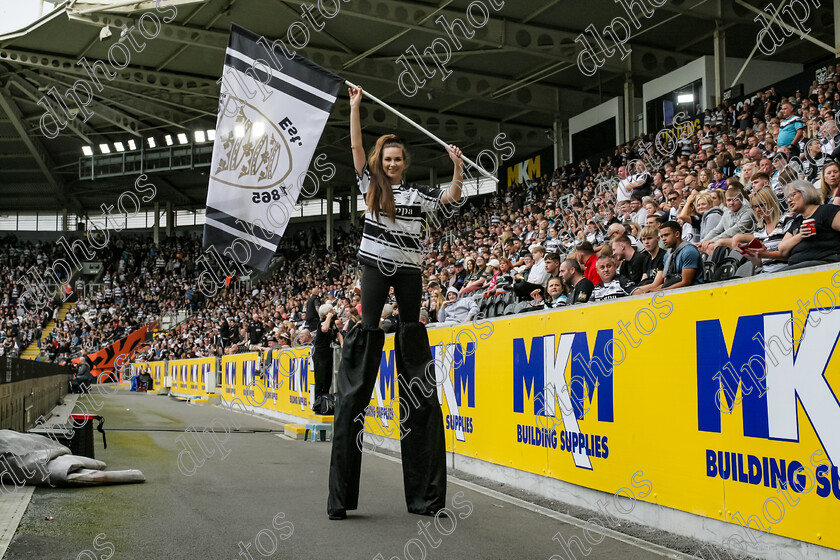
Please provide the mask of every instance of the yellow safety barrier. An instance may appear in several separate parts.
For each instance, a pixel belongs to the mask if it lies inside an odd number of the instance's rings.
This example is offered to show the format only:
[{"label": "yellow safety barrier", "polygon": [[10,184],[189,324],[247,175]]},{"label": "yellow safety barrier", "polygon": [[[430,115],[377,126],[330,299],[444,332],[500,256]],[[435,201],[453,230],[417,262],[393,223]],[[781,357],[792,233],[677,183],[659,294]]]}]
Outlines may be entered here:
[{"label": "yellow safety barrier", "polygon": [[[583,305],[545,313],[519,315],[465,325],[428,329],[435,365],[433,374],[447,436],[447,451],[614,494],[622,487],[636,499],[735,524],[741,524],[834,549],[840,548],[840,535],[835,526],[840,512],[840,352],[836,352],[840,329],[840,269],[774,275],[697,289]],[[314,381],[306,348],[279,352],[267,366],[257,353],[223,357],[221,398],[305,418],[316,418],[309,408],[309,385]],[[387,337],[375,389],[365,419],[366,432],[398,440],[400,415],[411,406],[412,394],[399,392],[392,335]],[[375,446],[375,436],[365,443]]]}]

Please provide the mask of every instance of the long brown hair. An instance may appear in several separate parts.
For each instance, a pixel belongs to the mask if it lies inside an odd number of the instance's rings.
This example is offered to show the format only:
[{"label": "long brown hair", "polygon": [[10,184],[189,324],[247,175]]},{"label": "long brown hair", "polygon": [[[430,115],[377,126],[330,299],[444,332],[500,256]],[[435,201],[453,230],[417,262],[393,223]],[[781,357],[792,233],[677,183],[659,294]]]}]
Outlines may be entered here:
[{"label": "long brown hair", "polygon": [[386,148],[401,148],[406,170],[410,163],[410,157],[402,142],[396,135],[388,134],[380,137],[368,155],[368,167],[371,174],[370,186],[366,198],[367,208],[378,221],[381,212],[393,221],[396,217],[394,196],[390,180],[385,173],[382,164],[383,153]]},{"label": "long brown hair", "polygon": [[833,189],[826,183],[825,178],[825,170],[830,166],[836,166],[840,171],[840,164],[839,163],[832,161],[826,162],[820,174],[820,188],[822,195],[823,200],[829,199],[829,195],[835,195],[836,187]]}]

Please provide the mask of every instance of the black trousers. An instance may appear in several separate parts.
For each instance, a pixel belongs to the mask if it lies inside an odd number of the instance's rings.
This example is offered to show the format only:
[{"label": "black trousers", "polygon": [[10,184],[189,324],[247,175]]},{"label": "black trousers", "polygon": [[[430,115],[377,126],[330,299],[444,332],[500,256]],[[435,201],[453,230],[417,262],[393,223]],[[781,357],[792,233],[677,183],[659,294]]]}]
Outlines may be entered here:
[{"label": "black trousers", "polygon": [[[315,375],[315,398],[329,393],[332,384],[333,366],[333,348],[329,345],[324,346],[315,346],[312,350],[312,357]],[[317,333],[320,336],[324,333]]]},{"label": "black trousers", "polygon": [[393,285],[399,311],[399,320],[406,322],[418,322],[422,295],[422,278],[420,272],[402,273],[390,275],[383,274],[377,267],[369,266],[364,266],[361,280],[362,304],[362,321],[371,327],[378,328],[383,308],[391,287]]},{"label": "black trousers", "polygon": [[425,326],[418,322],[422,283],[420,274],[386,276],[374,267],[364,267],[361,286],[363,319],[345,338],[339,372],[329,482],[328,515],[341,518],[350,510],[357,509],[362,455],[362,434],[365,424],[365,407],[369,405],[381,361],[385,334],[377,325],[390,285],[394,286],[400,311],[395,343],[395,357],[403,416],[400,426],[402,462],[406,503],[409,513],[432,514],[445,506],[446,489],[445,440],[442,414],[433,378],[428,380],[427,371],[435,371],[429,364],[432,358]]}]

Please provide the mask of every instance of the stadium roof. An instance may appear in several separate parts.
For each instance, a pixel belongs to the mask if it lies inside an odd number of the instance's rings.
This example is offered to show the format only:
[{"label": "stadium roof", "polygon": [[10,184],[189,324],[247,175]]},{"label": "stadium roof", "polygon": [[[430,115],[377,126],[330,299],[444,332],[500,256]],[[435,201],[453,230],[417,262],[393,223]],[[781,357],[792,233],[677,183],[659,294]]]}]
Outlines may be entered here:
[{"label": "stadium roof", "polygon": [[[515,142],[518,157],[549,146],[551,126],[622,93],[626,74],[631,74],[637,97],[642,84],[703,55],[713,55],[716,23],[725,34],[726,56],[746,58],[754,51],[759,25],[745,0],[673,0],[654,10],[649,20],[636,10],[640,25],[628,43],[631,53],[624,61],[613,55],[592,78],[584,75],[575,64],[580,48],[574,39],[591,25],[600,30],[617,16],[628,17],[618,0],[484,0],[472,3],[473,21],[480,21],[482,5],[491,18],[469,40],[458,34],[461,49],[453,48],[447,81],[434,75],[417,94],[407,97],[396,84],[403,67],[394,60],[414,45],[420,53],[436,39],[452,40],[435,18],[464,19],[470,0],[407,1],[395,0],[320,0],[327,11],[340,10],[331,20],[314,12],[316,25],[324,24],[322,32],[311,32],[308,44],[300,53],[334,72],[365,87],[471,155],[490,147],[499,130]],[[111,81],[102,80],[103,92],[94,92],[93,115],[85,124],[77,117],[54,140],[42,136],[38,124],[45,111],[37,102],[54,87],[63,92],[78,79],[91,79],[78,61],[108,60],[109,48],[120,39],[122,25],[136,25],[144,12],[155,12],[155,2],[71,0],[42,4],[42,15],[25,28],[0,37],[0,211],[51,209],[94,212],[109,193],[118,194],[129,187],[137,173],[94,180],[78,179],[82,147],[134,140],[139,144],[148,136],[187,134],[214,127],[223,57],[232,22],[270,38],[285,37],[290,27],[302,18],[303,0],[171,0],[162,2],[158,15],[167,20],[176,6],[177,14],[139,53],[132,51],[127,66]],[[362,113],[366,142],[383,133],[395,131],[410,142],[414,160],[412,180],[426,180],[432,165],[443,180],[452,170],[442,149],[385,111],[368,102]],[[171,201],[176,208],[201,208],[206,198],[206,167],[154,173],[160,200]],[[335,107],[319,148],[338,169],[336,194],[344,193],[352,181],[347,125],[349,106],[343,93]],[[831,56],[820,45],[793,37],[775,51],[772,61],[808,63]],[[834,45],[834,16],[830,5],[811,13],[811,38]],[[752,0],[753,10],[763,10],[765,1]]]}]

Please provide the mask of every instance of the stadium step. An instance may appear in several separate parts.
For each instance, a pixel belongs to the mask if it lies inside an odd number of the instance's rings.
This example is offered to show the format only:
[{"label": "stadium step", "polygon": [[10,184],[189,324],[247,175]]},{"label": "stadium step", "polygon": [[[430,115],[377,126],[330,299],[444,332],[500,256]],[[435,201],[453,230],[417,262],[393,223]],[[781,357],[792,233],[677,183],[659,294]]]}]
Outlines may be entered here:
[{"label": "stadium step", "polygon": [[[40,355],[40,348],[37,341],[32,341],[21,354],[21,359],[26,359],[33,360]],[[42,331],[41,342],[42,345],[56,326],[56,322],[51,320],[50,320]],[[63,321],[69,311],[75,304],[74,302],[65,302],[59,310],[59,321]]]}]

